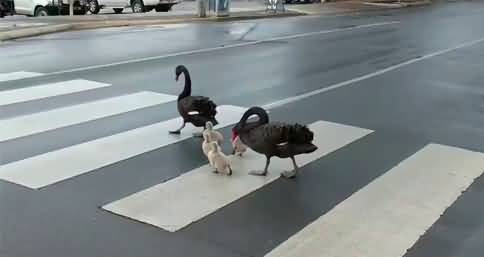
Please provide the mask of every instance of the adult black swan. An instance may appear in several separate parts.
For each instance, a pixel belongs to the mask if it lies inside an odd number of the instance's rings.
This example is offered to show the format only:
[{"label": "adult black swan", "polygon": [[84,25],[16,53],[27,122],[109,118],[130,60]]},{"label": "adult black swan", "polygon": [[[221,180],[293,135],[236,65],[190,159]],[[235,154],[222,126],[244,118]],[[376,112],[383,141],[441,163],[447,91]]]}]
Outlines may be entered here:
[{"label": "adult black swan", "polygon": [[[182,65],[178,65],[175,70],[176,77],[176,81],[178,81],[180,75],[183,74],[185,79],[184,89],[178,97],[177,106],[179,113],[183,119],[183,122],[180,128],[174,131],[170,131],[171,134],[180,134],[181,130],[185,127],[186,123],[190,123],[197,127],[201,127],[205,128],[206,123],[210,121],[214,126],[218,124],[218,122],[215,117],[217,113],[216,109],[217,105],[211,100],[207,97],[203,96],[191,96],[191,80],[190,75],[186,67]],[[194,136],[201,136],[201,133],[194,133]]]},{"label": "adult black swan", "polygon": [[[269,118],[267,112],[260,107],[252,107],[246,111],[240,121],[236,124],[232,130],[234,138],[237,135],[245,145],[256,152],[266,156],[266,164],[263,171],[250,171],[249,173],[253,175],[259,175],[266,176],[271,157],[275,156],[281,158],[291,158],[294,168],[292,171],[284,171],[281,175],[287,178],[291,178],[296,176],[298,169],[294,156],[314,152],[318,148],[312,142],[314,134],[308,127],[298,124],[290,124],[279,122],[269,122]],[[247,122],[248,118],[253,115],[257,115],[259,119],[257,121]]]}]

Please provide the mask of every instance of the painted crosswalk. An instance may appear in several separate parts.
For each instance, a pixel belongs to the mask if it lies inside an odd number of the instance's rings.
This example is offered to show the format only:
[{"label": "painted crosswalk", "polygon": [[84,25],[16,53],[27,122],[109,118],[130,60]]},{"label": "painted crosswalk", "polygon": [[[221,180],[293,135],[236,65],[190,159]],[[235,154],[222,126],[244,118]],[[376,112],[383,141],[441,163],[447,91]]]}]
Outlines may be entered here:
[{"label": "painted crosswalk", "polygon": [[[182,123],[181,118],[175,118],[170,120],[139,128],[92,141],[87,142],[47,153],[4,165],[0,167],[0,179],[8,181],[34,189],[38,189],[49,185],[123,160],[191,137],[193,132],[197,131],[194,127],[189,125],[183,130],[183,134],[177,136],[168,134],[168,131],[178,127]],[[217,110],[221,113],[217,117],[219,124],[217,127],[223,127],[236,122],[246,109],[234,106],[220,106]],[[42,172],[32,172],[42,170]]]},{"label": "painted crosswalk", "polygon": [[0,107],[6,105],[20,103],[52,97],[57,96],[70,94],[88,91],[105,87],[111,86],[110,84],[102,83],[86,80],[80,79],[75,80],[65,81],[59,82],[46,84],[30,87],[12,90],[0,91]]},{"label": "painted crosswalk", "polygon": [[436,144],[429,144],[421,150],[363,188],[339,204],[332,210],[309,225],[265,256],[270,257],[300,257],[319,256],[323,257],[344,256],[375,257],[373,256],[401,257],[417,240],[440,216],[484,170],[484,154]]},{"label": "painted crosswalk", "polygon": [[0,73],[0,82],[10,81],[11,80],[17,80],[21,79],[34,77],[43,75],[41,74],[43,73],[32,72],[24,71],[20,71],[18,72],[4,73]]},{"label": "painted crosswalk", "polygon": [[[347,256],[372,257],[377,256],[402,257],[457,199],[484,171],[484,154],[464,149],[430,143],[390,169],[337,204],[325,213],[317,213],[316,220],[303,224],[302,229],[274,245],[264,254],[268,257],[324,257]],[[234,173],[232,176],[216,175],[207,163],[198,163],[187,170],[179,170],[174,173],[182,175],[163,181],[157,181],[144,188],[138,188],[123,195],[109,196],[109,200],[91,208],[103,208],[103,214],[116,219],[129,220],[139,226],[151,226],[168,235],[179,233],[247,196],[264,194],[264,189],[280,178],[281,171],[292,168],[290,160],[272,158],[268,176],[263,177],[249,175],[247,171],[262,168],[265,162],[265,157],[250,150],[243,157],[230,156]],[[93,140],[87,140],[77,144],[64,146],[29,157],[0,165],[0,180],[23,187],[35,194],[55,184],[69,180],[75,182],[77,177],[89,173],[95,177],[99,175],[98,169],[116,164],[124,165],[123,161],[162,148],[169,150],[184,140],[189,140],[199,129],[189,125],[178,135],[171,135],[168,131],[178,128],[181,123],[181,118],[173,116],[155,123],[125,130]],[[46,131],[55,133],[68,127],[91,122],[96,127],[96,121],[135,111],[142,112],[149,107],[168,105],[177,99],[174,95],[139,90],[128,94],[75,104],[0,120],[0,143],[15,143],[17,139],[27,136],[35,137]],[[315,171],[312,164],[329,157],[337,151],[350,148],[362,141],[370,140],[380,131],[327,121],[317,116],[309,125],[315,136],[313,143],[319,147],[314,153],[296,156],[302,176],[309,170]],[[23,88],[0,91],[0,108],[10,105],[21,105],[31,101],[54,101],[70,95],[107,88],[116,90],[116,84],[79,79],[38,84]],[[235,124],[246,110],[246,106],[219,105],[217,117],[219,124],[214,128],[219,129]],[[11,73],[0,73],[0,82],[40,76],[41,73],[22,71]],[[165,171],[164,164],[159,164],[160,173]],[[115,171],[108,176],[119,176]],[[276,104],[288,102],[283,99]],[[316,172],[331,172],[325,169]],[[188,155],[179,158],[192,158]]]},{"label": "painted crosswalk", "polygon": [[169,102],[175,100],[176,96],[149,92],[141,92],[132,94],[81,104],[33,114],[16,117],[0,121],[0,142],[44,132],[72,125],[116,115]]},{"label": "painted crosswalk", "polygon": [[[232,158],[232,162],[234,173],[233,177],[213,176],[212,169],[208,164],[166,182],[107,205],[102,208],[114,213],[157,226],[168,231],[174,232],[240,198],[276,180],[284,169],[291,166],[289,159],[283,159],[273,158],[269,175],[265,177],[260,177],[248,175],[248,171],[261,168],[265,163],[265,157],[250,151],[242,158]],[[319,146],[318,150],[311,154],[298,156],[297,161],[301,167],[326,155],[370,133],[370,130],[341,125],[322,121],[310,124],[310,128],[315,134],[313,143]]]}]

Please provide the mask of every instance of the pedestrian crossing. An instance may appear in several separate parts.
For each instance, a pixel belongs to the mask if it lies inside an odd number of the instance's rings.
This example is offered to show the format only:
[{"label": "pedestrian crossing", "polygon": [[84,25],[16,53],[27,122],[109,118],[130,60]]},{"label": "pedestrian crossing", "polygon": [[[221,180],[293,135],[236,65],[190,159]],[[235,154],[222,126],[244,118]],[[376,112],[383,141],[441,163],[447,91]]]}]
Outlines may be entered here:
[{"label": "pedestrian crossing", "polygon": [[313,256],[402,256],[428,229],[472,182],[483,173],[484,154],[436,144],[429,144],[422,149],[387,172],[339,204],[326,214],[322,216],[266,255],[266,257]]},{"label": "pedestrian crossing", "polygon": [[112,85],[109,84],[96,82],[87,80],[77,79],[78,80],[73,80],[47,84],[26,88],[4,91],[0,91],[0,106],[2,106],[43,99],[51,97],[64,95],[87,91],[107,87]]},{"label": "pedestrian crossing", "polygon": [[[8,181],[34,189],[38,189],[103,167],[129,158],[138,155],[184,140],[191,137],[191,133],[196,131],[194,127],[187,124],[183,134],[176,136],[170,135],[166,132],[172,129],[178,127],[182,122],[181,118],[175,118],[170,120],[116,134],[106,137],[68,147],[4,165],[0,167],[0,179]],[[233,106],[219,106],[218,110],[221,114],[217,117],[219,121],[219,127],[223,127],[236,122],[246,109]],[[44,168],[45,172],[32,174],[32,170],[39,170]]]},{"label": "pedestrian crossing", "polygon": [[[368,257],[377,256],[400,257],[435,223],[442,214],[484,171],[484,154],[451,146],[429,143],[344,200],[277,246],[265,254],[269,257],[320,257],[351,256]],[[230,176],[215,175],[206,162],[188,171],[180,171],[181,175],[116,198],[93,208],[101,208],[114,219],[128,219],[142,226],[152,225],[162,233],[177,233],[225,207],[251,194],[262,194],[261,190],[280,178],[282,170],[293,168],[289,160],[272,159],[268,175],[264,177],[247,175],[249,170],[262,168],[266,158],[250,150],[242,157],[231,156],[234,174]],[[173,117],[162,121],[46,152],[34,156],[0,165],[0,180],[32,190],[34,194],[55,184],[70,180],[75,182],[77,177],[90,173],[96,177],[96,170],[157,149],[166,148],[190,139],[197,129],[189,125],[178,135],[167,134],[169,130],[177,128],[181,123],[181,118]],[[143,111],[150,107],[167,105],[175,101],[177,96],[142,90],[135,92],[74,105],[12,117],[0,121],[0,143],[11,142],[26,136],[35,137],[47,131],[55,132],[70,127],[136,111]],[[378,131],[316,119],[308,125],[314,133],[314,142],[318,147],[317,151],[296,158],[303,175],[309,165]],[[0,91],[0,110],[7,105],[62,98],[67,95],[117,86],[106,83],[80,79],[43,84],[17,89]],[[219,129],[231,126],[238,121],[248,106],[219,105],[217,118],[220,124],[214,128]],[[0,74],[0,82],[36,77],[41,73],[23,71]],[[160,173],[165,168],[160,164]]]},{"label": "pedestrian crossing", "polygon": [[[168,231],[175,232],[238,199],[278,179],[281,172],[292,167],[291,161],[287,159],[275,159],[271,162],[270,173],[264,177],[253,176],[241,171],[260,170],[265,163],[265,157],[250,151],[241,158],[232,158],[233,171],[237,171],[232,177],[218,176],[214,177],[212,173],[213,169],[207,164],[166,182],[162,183],[103,207],[109,211],[162,228]],[[310,154],[298,156],[297,161],[300,168],[372,132],[369,130],[322,121],[318,121],[309,125],[310,129],[315,133],[313,144],[320,146],[318,150]]]},{"label": "pedestrian crossing", "polygon": [[0,128],[2,131],[0,134],[0,142],[14,139],[73,125],[87,122],[145,108],[176,100],[176,96],[149,92],[140,92],[132,94],[115,97],[57,109],[49,111],[41,112],[28,115],[24,115],[0,121]]},{"label": "pedestrian crossing", "polygon": [[0,73],[0,82],[10,81],[13,80],[17,80],[21,79],[30,78],[43,75],[42,73],[33,72],[21,71],[17,71],[19,72],[4,73]]}]

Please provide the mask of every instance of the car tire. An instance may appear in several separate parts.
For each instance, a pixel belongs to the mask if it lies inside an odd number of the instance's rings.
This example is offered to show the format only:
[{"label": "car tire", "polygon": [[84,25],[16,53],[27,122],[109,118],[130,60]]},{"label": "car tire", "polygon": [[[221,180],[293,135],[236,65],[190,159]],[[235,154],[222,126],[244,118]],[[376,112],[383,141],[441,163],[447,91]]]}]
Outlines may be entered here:
[{"label": "car tire", "polygon": [[122,13],[124,9],[122,8],[113,8],[113,9],[116,14],[121,14]]},{"label": "car tire", "polygon": [[100,8],[99,4],[97,0],[89,0],[87,1],[88,11],[92,14],[98,14],[100,10]]},{"label": "car tire", "polygon": [[48,12],[47,12],[46,8],[45,8],[41,6],[37,7],[35,11],[34,16],[38,17],[39,16],[48,16]]},{"label": "car tire", "polygon": [[134,0],[132,3],[132,9],[133,13],[142,13],[146,11],[145,8],[144,4],[142,0]]},{"label": "car tire", "polygon": [[83,15],[87,14],[88,10],[88,8],[85,4],[84,6],[81,6],[80,10],[78,10],[74,11],[74,15]]}]

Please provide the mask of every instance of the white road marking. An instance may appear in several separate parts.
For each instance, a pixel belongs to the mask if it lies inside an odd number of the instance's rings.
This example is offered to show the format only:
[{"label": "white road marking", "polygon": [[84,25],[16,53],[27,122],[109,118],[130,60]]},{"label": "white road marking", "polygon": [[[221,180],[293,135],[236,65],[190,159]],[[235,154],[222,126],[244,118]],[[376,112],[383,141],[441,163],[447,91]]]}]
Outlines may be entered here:
[{"label": "white road marking", "polygon": [[0,24],[0,28],[7,28],[24,27],[28,27],[43,26],[49,24],[47,23],[27,23],[29,22],[20,23],[12,21],[8,22],[5,22]]},{"label": "white road marking", "polygon": [[339,204],[330,211],[297,233],[270,252],[265,257],[311,257],[315,256],[324,257],[347,256],[370,257],[380,256],[389,257],[402,257],[406,252],[462,193],[466,189],[481,175],[484,169],[484,154],[442,145],[430,144],[425,147],[415,154],[370,183]]},{"label": "white road marking", "polygon": [[79,79],[77,80],[73,80],[41,85],[36,86],[5,91],[0,91],[0,106],[42,99],[50,97],[74,93],[111,86],[108,84]]},{"label": "white road marking", "polygon": [[16,117],[0,121],[0,142],[48,131],[64,127],[124,113],[165,103],[176,100],[176,96],[149,92],[142,92],[131,94],[67,107],[26,115]]},{"label": "white road marking", "polygon": [[124,28],[126,27],[117,27],[105,28],[94,30],[92,31],[95,33],[109,33],[113,32],[120,33],[126,33],[143,32],[164,31],[182,28],[188,26],[188,24],[158,24],[154,25],[139,26]]},{"label": "white road marking", "polygon": [[[0,179],[28,187],[33,189],[37,189],[86,173],[115,163],[183,140],[192,137],[192,133],[202,130],[187,124],[181,135],[170,135],[167,131],[177,129],[181,124],[181,118],[175,118],[170,120],[131,130],[95,140],[76,145],[50,152],[0,166]],[[215,128],[223,127],[237,122],[247,109],[242,107],[222,105],[217,108],[218,112],[217,117],[219,123]]]},{"label": "white road marking", "polygon": [[352,27],[346,28],[342,28],[304,33],[290,35],[270,38],[262,40],[232,44],[227,45],[208,48],[199,49],[191,50],[168,54],[148,57],[134,59],[123,61],[97,65],[83,67],[65,70],[50,73],[47,75],[52,75],[76,72],[96,69],[115,66],[134,63],[143,62],[154,60],[163,59],[173,57],[204,53],[234,48],[242,47],[275,41],[284,40],[294,39],[311,36],[340,32],[349,31],[358,29],[376,27],[380,26],[391,25],[401,23],[397,21],[391,21],[389,22],[385,22],[369,24],[359,25]]},{"label": "white road marking", "polygon": [[[292,167],[290,159],[272,158],[269,173],[266,177],[248,175],[248,171],[254,169],[263,169],[266,157],[249,150],[242,158],[230,156],[234,174],[230,177],[223,175],[216,175],[212,173],[213,169],[208,164],[188,172],[178,177],[144,190],[122,199],[103,206],[106,210],[123,216],[159,227],[168,231],[174,232],[196,221],[254,191],[278,179],[282,170]],[[364,129],[323,121],[319,121],[309,125],[314,133],[314,144],[320,148],[311,154],[301,155],[296,158],[297,163],[301,167],[369,134],[371,130]]]},{"label": "white road marking", "polygon": [[368,74],[335,84],[319,89],[295,96],[284,99],[264,105],[264,108],[269,109],[275,108],[281,106],[317,95],[323,93],[343,87],[355,84],[355,83],[378,76],[397,69],[411,64],[435,57],[441,55],[445,54],[452,51],[463,48],[468,47],[484,42],[484,38],[476,40],[457,45],[457,46],[439,51],[422,56],[385,68]]},{"label": "white road marking", "polygon": [[2,73],[0,73],[0,82],[3,82],[13,80],[17,80],[21,79],[34,77],[43,75],[42,73],[30,72],[22,71],[18,71],[20,72]]}]

